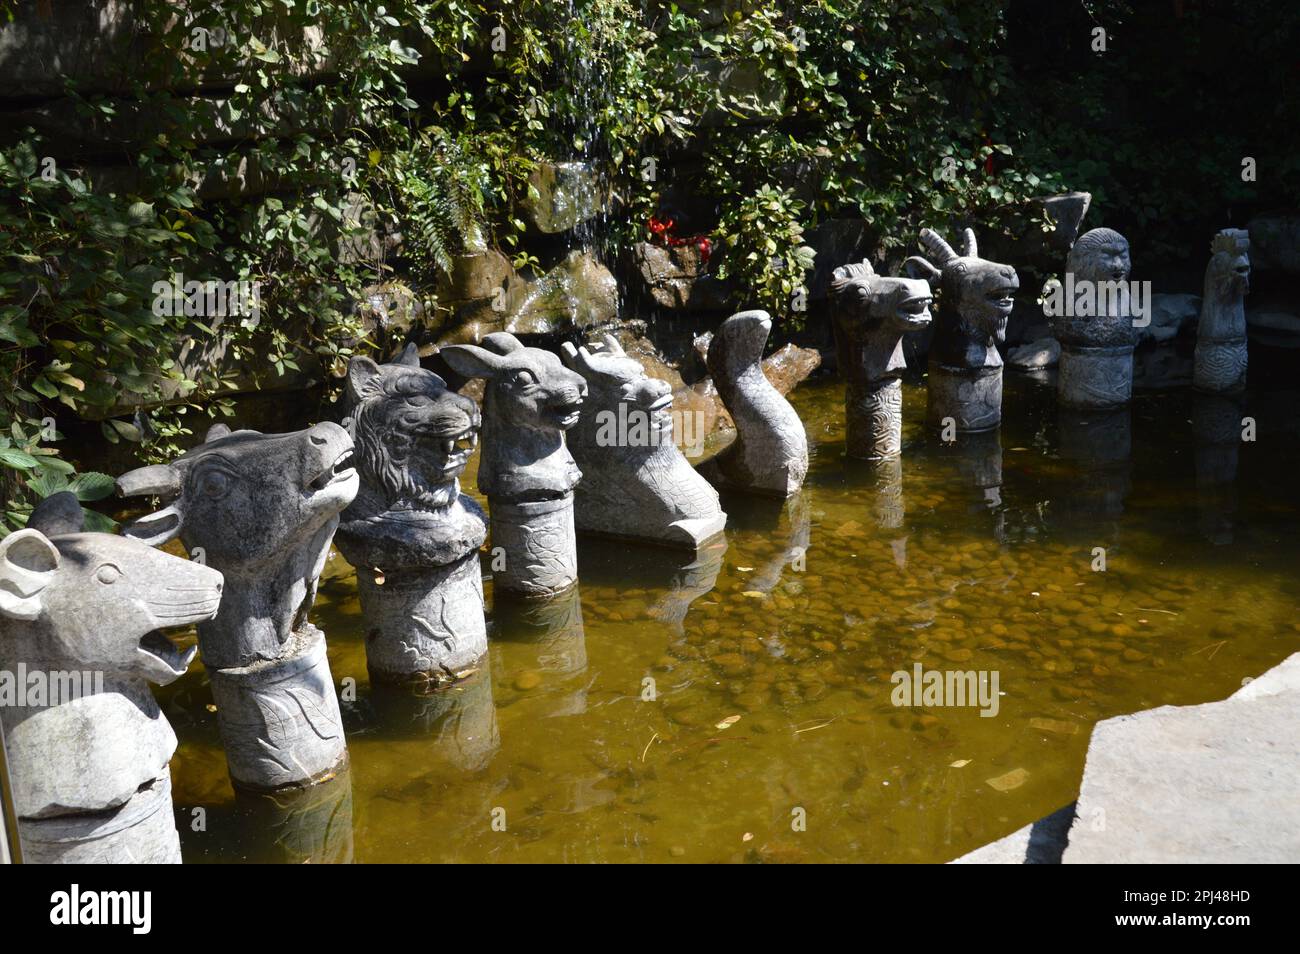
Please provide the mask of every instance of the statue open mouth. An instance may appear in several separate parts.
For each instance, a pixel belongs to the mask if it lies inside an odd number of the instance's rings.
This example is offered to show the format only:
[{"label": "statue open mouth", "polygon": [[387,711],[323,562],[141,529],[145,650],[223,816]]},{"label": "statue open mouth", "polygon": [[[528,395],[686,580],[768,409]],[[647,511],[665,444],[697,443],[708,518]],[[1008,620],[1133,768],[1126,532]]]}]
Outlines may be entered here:
[{"label": "statue open mouth", "polygon": [[351,447],[344,451],[327,467],[308,483],[308,490],[313,493],[318,492],[334,484],[343,482],[357,476],[353,460],[354,455]]},{"label": "statue open mouth", "polygon": [[159,664],[170,675],[176,677],[183,675],[197,654],[199,648],[196,644],[182,651],[166,636],[161,628],[149,632],[141,638],[137,652],[147,657],[155,664],[151,669],[155,669]]},{"label": "statue open mouth", "polygon": [[898,304],[897,315],[906,325],[914,327],[922,327],[930,323],[931,319],[930,309],[933,299],[927,296],[914,296],[906,299]]},{"label": "statue open mouth", "polygon": [[662,429],[672,423],[671,411],[673,402],[672,394],[668,393],[655,400],[647,409],[651,424],[657,429]]},{"label": "statue open mouth", "polygon": [[990,291],[986,296],[987,301],[1003,312],[1009,314],[1014,304],[1014,294],[1018,289],[1018,285],[1006,285]]},{"label": "statue open mouth", "polygon": [[441,468],[444,475],[453,475],[458,474],[465,468],[472,453],[478,442],[478,432],[476,428],[471,426],[459,434],[452,437],[440,438],[440,448],[447,459]]},{"label": "statue open mouth", "polygon": [[566,429],[576,425],[580,417],[580,412],[582,400],[580,399],[575,402],[563,405],[556,409],[557,419],[559,426]]}]

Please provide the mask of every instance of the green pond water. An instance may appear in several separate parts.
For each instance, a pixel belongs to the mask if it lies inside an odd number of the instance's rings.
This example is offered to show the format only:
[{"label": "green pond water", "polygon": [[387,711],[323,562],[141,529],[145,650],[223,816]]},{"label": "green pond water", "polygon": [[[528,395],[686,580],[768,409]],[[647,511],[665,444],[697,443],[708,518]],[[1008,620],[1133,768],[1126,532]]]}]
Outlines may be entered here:
[{"label": "green pond water", "polygon": [[[832,380],[804,384],[791,396],[808,429],[814,459],[803,494],[784,504],[726,495],[727,541],[696,559],[622,543],[581,541],[579,592],[545,607],[494,606],[488,581],[491,654],[483,671],[458,688],[425,698],[369,686],[354,577],[336,554],[325,574],[313,618],[327,633],[334,681],[342,686],[351,765],[348,775],[278,802],[231,791],[202,666],[159,695],[182,744],[171,766],[185,861],[540,862],[946,861],[1036,820],[1076,797],[1091,726],[1100,719],[1156,706],[1217,701],[1300,647],[1295,568],[1300,565],[1300,514],[1295,506],[1300,395],[1290,390],[1251,395],[1239,405],[1182,390],[1142,395],[1126,411],[1088,416],[1060,411],[1050,385],[1008,374],[1001,433],[948,446],[923,431],[924,383],[907,383],[902,463],[877,467],[843,459],[842,385]],[[997,672],[997,714],[981,717],[980,707],[896,707],[890,675],[920,662],[925,669]],[[1242,415],[1256,418],[1256,441],[1240,442]],[[1101,547],[1107,569],[1093,571]]]}]

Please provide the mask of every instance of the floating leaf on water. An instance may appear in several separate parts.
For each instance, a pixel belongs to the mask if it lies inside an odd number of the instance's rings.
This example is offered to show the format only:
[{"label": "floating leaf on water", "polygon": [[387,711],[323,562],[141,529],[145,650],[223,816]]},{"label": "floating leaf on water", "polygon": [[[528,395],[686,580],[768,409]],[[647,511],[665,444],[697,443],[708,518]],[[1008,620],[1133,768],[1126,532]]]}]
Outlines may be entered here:
[{"label": "floating leaf on water", "polygon": [[742,597],[757,599],[764,599],[767,595],[761,591],[751,590],[742,592]]},{"label": "floating leaf on water", "polygon": [[740,572],[744,572],[746,573],[754,571],[754,567],[746,566],[737,566],[736,569]]},{"label": "floating leaf on water", "polygon": [[720,729],[726,729],[733,725],[741,719],[740,715],[736,714],[727,717],[715,725],[715,728]]},{"label": "floating leaf on water", "polygon": [[971,760],[967,759],[960,759],[950,763],[949,767],[954,768],[962,768],[969,764]]},{"label": "floating leaf on water", "polygon": [[745,832],[742,836],[742,842],[748,842],[753,840],[754,836],[752,832]]}]

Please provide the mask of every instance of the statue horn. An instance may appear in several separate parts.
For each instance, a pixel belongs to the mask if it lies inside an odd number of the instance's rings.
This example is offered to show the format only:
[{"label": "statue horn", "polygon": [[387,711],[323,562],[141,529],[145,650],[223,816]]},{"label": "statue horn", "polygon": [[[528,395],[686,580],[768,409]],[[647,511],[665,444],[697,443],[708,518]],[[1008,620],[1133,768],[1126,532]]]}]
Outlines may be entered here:
[{"label": "statue horn", "polygon": [[124,497],[147,495],[157,495],[169,497],[179,493],[181,489],[180,474],[170,465],[149,465],[128,472],[118,477],[115,482],[118,495]]},{"label": "statue horn", "polygon": [[950,263],[960,257],[946,241],[934,230],[927,228],[923,228],[920,234],[920,243],[927,251],[931,260],[939,269],[943,269]]},{"label": "statue horn", "polygon": [[968,257],[976,257],[978,253],[977,243],[975,234],[971,228],[966,228],[963,233],[965,246],[964,255]]}]

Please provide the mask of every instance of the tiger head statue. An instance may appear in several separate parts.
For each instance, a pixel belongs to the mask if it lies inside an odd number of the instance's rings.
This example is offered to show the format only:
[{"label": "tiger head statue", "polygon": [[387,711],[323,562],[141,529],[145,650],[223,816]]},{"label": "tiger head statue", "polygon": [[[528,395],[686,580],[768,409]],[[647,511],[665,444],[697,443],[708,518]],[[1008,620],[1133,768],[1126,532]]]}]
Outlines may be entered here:
[{"label": "tiger head statue", "polygon": [[377,495],[384,511],[445,510],[459,499],[459,479],[477,442],[481,419],[477,404],[471,399],[449,390],[440,376],[420,367],[417,347],[410,343],[394,362],[380,365],[368,357],[356,356],[350,360],[347,375],[348,417],[345,424],[354,441],[356,462],[364,495]]}]

